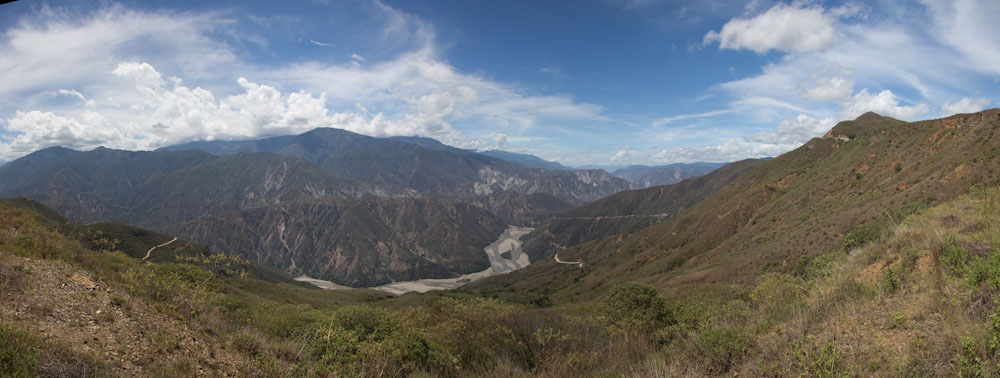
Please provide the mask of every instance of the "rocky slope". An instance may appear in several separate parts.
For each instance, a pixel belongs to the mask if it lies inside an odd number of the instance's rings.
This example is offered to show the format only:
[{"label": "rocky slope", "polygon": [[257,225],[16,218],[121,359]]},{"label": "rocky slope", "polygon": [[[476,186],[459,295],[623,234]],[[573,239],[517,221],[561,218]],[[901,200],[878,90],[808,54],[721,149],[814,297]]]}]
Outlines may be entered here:
[{"label": "rocky slope", "polygon": [[[296,199],[335,197],[340,198],[359,198],[373,192],[367,185],[334,177],[303,160],[264,153],[243,154],[220,157],[197,151],[167,152],[133,152],[101,148],[87,152],[46,149],[24,157],[0,169],[0,176],[5,178],[0,185],[0,197],[28,197],[50,206],[75,223],[119,221],[146,227],[157,228],[207,215],[218,214]],[[29,172],[22,172],[24,166],[34,168]],[[57,159],[49,158],[56,153],[61,154]]]},{"label": "rocky slope", "polygon": [[371,198],[358,201],[333,200],[295,201],[195,220],[171,228],[178,236],[203,243],[213,250],[222,251],[347,286],[373,286],[385,283],[423,278],[444,278],[485,269],[490,264],[482,249],[504,231],[506,225],[487,211],[471,205],[449,203],[441,200],[405,198]]},{"label": "rocky slope", "polygon": [[631,187],[629,183],[598,170],[556,172],[527,167],[516,163],[447,146],[429,138],[373,138],[338,129],[321,128],[296,136],[286,136],[247,141],[228,142],[222,141],[190,143],[163,148],[171,151],[200,150],[219,155],[266,151],[286,156],[304,158],[338,177],[367,183],[390,192],[426,195],[449,199],[465,200],[499,191],[516,191],[528,194],[544,193],[551,194],[566,202],[577,203],[589,202]]},{"label": "rocky slope", "polygon": [[[22,158],[0,169],[0,177],[14,177],[4,181],[0,197],[29,197],[45,204],[78,223],[121,222],[142,226],[201,242],[216,250],[350,285],[373,285],[398,280],[435,277],[448,277],[484,268],[489,264],[482,250],[506,228],[506,223],[487,211],[467,204],[454,204],[434,199],[374,197],[381,192],[366,184],[338,178],[305,160],[262,152],[217,156],[200,151],[133,152],[102,149],[86,152],[50,148]],[[508,210],[510,219],[527,219],[549,211],[545,200],[527,201],[532,195],[519,195],[495,207]],[[10,171],[26,167],[36,169],[26,174]],[[514,202],[516,209],[502,206]],[[180,228],[180,224],[201,219]],[[553,201],[559,210],[562,202]]]}]

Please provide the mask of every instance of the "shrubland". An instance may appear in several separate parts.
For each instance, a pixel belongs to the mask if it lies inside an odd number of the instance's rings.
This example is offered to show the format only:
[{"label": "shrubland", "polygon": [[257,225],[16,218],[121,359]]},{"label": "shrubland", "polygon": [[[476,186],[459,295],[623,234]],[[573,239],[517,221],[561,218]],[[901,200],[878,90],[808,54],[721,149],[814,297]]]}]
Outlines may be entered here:
[{"label": "shrubland", "polygon": [[[1000,373],[1000,246],[1000,190],[974,186],[968,194],[937,206],[906,205],[860,225],[845,238],[844,249],[827,250],[777,269],[763,266],[751,285],[696,283],[670,290],[637,283],[615,284],[596,300],[576,303],[517,300],[518,295],[487,297],[463,290],[397,297],[369,290],[325,291],[283,283],[269,283],[239,272],[243,262],[225,257],[175,257],[172,261],[148,262],[81,241],[43,224],[31,208],[0,206],[0,299],[5,307],[24,305],[34,312],[4,312],[0,322],[0,371],[4,376],[121,376],[121,360],[106,352],[82,352],[72,344],[41,334],[35,322],[59,311],[23,303],[37,285],[37,270],[60,266],[90,276],[110,296],[107,304],[139,322],[147,310],[166,317],[173,325],[149,324],[149,353],[174,357],[136,361],[142,375],[192,375],[201,368],[247,376],[558,376],[995,376]],[[179,331],[198,339],[222,363],[183,354],[186,342],[172,336]]]}]

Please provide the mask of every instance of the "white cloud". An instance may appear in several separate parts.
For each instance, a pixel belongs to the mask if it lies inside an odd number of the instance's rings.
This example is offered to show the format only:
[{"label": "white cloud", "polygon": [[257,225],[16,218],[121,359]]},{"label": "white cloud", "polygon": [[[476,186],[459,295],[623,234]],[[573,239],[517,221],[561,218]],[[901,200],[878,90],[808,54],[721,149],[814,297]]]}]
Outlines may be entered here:
[{"label": "white cloud", "polygon": [[848,69],[837,64],[829,64],[821,70],[814,72],[809,79],[801,81],[798,86],[799,94],[803,99],[814,101],[829,102],[838,102],[846,100],[852,96],[854,84],[854,81],[843,76],[852,74],[852,70]]},{"label": "white cloud", "polygon": [[508,136],[505,134],[501,133],[497,133],[494,138],[495,145],[495,149],[498,150],[504,150],[508,142]]},{"label": "white cloud", "polygon": [[827,118],[820,120],[801,114],[795,117],[786,119],[781,122],[775,133],[760,133],[748,135],[744,137],[744,141],[765,144],[780,145],[801,144],[806,142],[813,138],[821,136],[834,126],[836,122],[833,118]]},{"label": "white cloud", "polygon": [[912,106],[900,106],[897,97],[889,90],[885,90],[876,94],[870,94],[867,89],[863,89],[854,95],[843,107],[839,115],[839,119],[844,120],[853,119],[869,111],[877,113],[881,115],[904,120],[913,120],[929,111],[929,107],[923,103]]},{"label": "white cloud", "polygon": [[323,42],[312,39],[311,39],[308,41],[312,44],[323,47],[331,47],[335,44]]},{"label": "white cloud", "polygon": [[757,158],[777,156],[797,147],[801,144],[777,144],[750,142],[744,140],[730,139],[720,144],[711,146],[684,148],[665,149],[653,156],[651,160],[656,164],[685,163],[705,161],[706,162],[729,162],[749,158]]},{"label": "white cloud", "polygon": [[991,101],[985,98],[975,99],[964,97],[961,100],[953,104],[947,102],[942,105],[942,116],[948,116],[961,113],[973,113],[982,110],[990,105]]},{"label": "white cloud", "polygon": [[[376,21],[383,22],[384,49],[400,49],[400,55],[361,67],[362,56],[354,54],[349,62],[309,62],[263,67],[242,61],[242,54],[217,35],[238,36],[231,20],[217,14],[188,14],[132,11],[120,6],[103,9],[88,15],[46,14],[11,27],[0,42],[0,99],[20,99],[19,94],[54,93],[86,99],[86,104],[47,104],[39,100],[0,101],[0,126],[12,137],[0,141],[0,159],[14,159],[34,148],[58,144],[82,148],[98,146],[147,149],[194,140],[241,139],[302,132],[317,127],[337,127],[372,136],[417,135],[432,137],[459,147],[482,147],[488,137],[481,130],[527,129],[552,120],[604,120],[599,106],[577,102],[565,95],[527,94],[523,88],[460,72],[437,56],[432,27],[413,16],[377,2],[372,4]],[[22,125],[41,114],[50,116],[46,122],[55,130],[73,130],[82,140],[72,145],[43,133],[27,133],[10,125]],[[465,133],[453,124],[459,121],[471,126]],[[64,93],[59,88],[76,88]]]},{"label": "white cloud", "polygon": [[59,89],[56,93],[59,95],[63,96],[72,97],[76,98],[82,101],[86,101],[87,99],[79,92],[75,90]]},{"label": "white cloud", "polygon": [[1000,72],[1000,25],[996,21],[1000,16],[1000,2],[993,0],[921,0],[922,4],[928,8],[931,19],[930,27],[932,36],[955,49],[964,57],[963,62],[974,69],[995,74]]},{"label": "white cloud", "polygon": [[719,110],[699,113],[686,114],[664,117],[653,121],[652,126],[660,126],[684,120],[696,118],[704,118],[727,114],[734,112],[736,110],[730,109]]},{"label": "white cloud", "polygon": [[625,146],[624,148],[617,151],[610,159],[611,162],[616,163],[627,163],[634,159],[636,155],[636,151],[628,146]]},{"label": "white cloud", "polygon": [[807,85],[801,87],[802,91],[800,95],[805,99],[815,101],[841,101],[850,97],[853,90],[853,80],[836,77],[825,77],[816,79]]},{"label": "white cloud", "polygon": [[351,56],[352,59],[359,62],[366,62],[366,59],[360,55],[356,54],[357,53],[352,53]]},{"label": "white cloud", "polygon": [[771,50],[780,50],[788,52],[804,52],[824,49],[832,44],[836,38],[833,25],[835,18],[825,13],[821,7],[790,5],[778,3],[767,11],[752,18],[735,18],[726,23],[719,32],[711,31],[704,36],[704,44],[718,42],[721,49],[748,49],[761,54]]},{"label": "white cloud", "polygon": [[31,111],[25,112],[17,111],[14,116],[5,122],[5,129],[19,134],[0,144],[0,159],[11,160],[16,157],[29,153],[42,148],[57,146],[80,149],[88,149],[113,142],[126,143],[122,147],[135,147],[127,143],[128,138],[115,128],[97,128],[82,124],[76,120],[60,117],[50,112]]}]

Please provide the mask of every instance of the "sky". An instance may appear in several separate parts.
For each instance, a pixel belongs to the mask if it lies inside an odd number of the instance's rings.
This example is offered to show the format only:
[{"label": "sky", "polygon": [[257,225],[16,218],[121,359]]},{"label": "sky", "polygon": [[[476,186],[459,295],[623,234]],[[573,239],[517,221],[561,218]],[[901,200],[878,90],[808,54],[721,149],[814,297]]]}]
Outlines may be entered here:
[{"label": "sky", "polygon": [[837,123],[870,111],[910,122],[1000,107],[1000,2],[993,0],[840,1],[634,0],[521,1],[449,0],[127,1],[21,1],[0,5],[0,161],[9,161],[53,145],[88,151],[99,146],[140,151],[198,140],[240,140],[301,133],[319,127],[335,127],[371,136],[420,135],[462,148],[526,153],[573,166],[615,166],[703,161],[720,162],[779,155],[823,134]]}]

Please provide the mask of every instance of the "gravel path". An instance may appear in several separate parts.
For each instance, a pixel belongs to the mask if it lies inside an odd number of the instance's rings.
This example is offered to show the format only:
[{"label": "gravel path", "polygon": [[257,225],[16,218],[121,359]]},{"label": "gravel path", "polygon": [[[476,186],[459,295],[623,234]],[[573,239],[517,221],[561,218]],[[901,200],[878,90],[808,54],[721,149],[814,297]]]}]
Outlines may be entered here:
[{"label": "gravel path", "polygon": [[175,237],[171,240],[166,242],[159,245],[153,247],[148,250],[146,255],[142,259],[142,260],[146,260],[150,257],[152,252],[157,248],[165,246],[170,244],[176,241],[178,237]]}]

